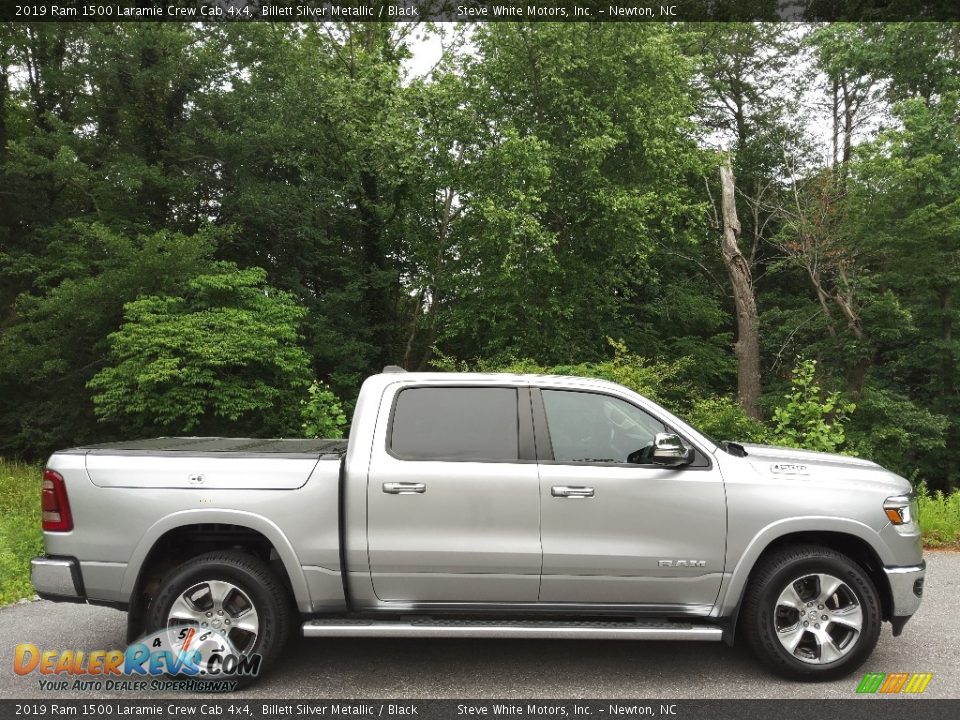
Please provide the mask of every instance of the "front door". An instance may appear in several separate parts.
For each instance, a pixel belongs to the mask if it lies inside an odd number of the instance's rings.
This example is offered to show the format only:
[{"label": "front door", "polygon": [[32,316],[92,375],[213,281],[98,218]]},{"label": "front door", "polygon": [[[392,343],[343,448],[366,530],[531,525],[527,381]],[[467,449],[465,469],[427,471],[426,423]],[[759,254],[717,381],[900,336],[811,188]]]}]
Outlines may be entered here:
[{"label": "front door", "polygon": [[661,420],[626,400],[603,393],[546,388],[535,394],[540,480],[543,563],[540,602],[641,605],[656,610],[706,614],[715,602],[724,569],[726,514],[723,482],[714,462],[699,451],[691,466],[675,469],[660,467],[647,460],[656,433],[670,431]]},{"label": "front door", "polygon": [[537,602],[541,563],[538,472],[533,450],[528,388],[481,386],[406,386],[386,399],[381,408],[368,477],[368,545],[371,577],[376,596],[383,601],[418,603],[446,603]]}]

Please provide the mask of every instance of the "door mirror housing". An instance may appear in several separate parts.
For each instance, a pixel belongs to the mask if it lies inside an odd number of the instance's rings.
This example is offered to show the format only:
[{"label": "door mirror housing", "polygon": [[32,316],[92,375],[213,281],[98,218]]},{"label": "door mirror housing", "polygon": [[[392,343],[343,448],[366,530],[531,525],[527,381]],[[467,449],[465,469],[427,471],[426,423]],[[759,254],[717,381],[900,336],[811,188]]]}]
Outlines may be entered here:
[{"label": "door mirror housing", "polygon": [[654,464],[669,467],[678,467],[691,463],[695,457],[693,448],[686,447],[679,436],[673,433],[656,433],[652,457]]}]

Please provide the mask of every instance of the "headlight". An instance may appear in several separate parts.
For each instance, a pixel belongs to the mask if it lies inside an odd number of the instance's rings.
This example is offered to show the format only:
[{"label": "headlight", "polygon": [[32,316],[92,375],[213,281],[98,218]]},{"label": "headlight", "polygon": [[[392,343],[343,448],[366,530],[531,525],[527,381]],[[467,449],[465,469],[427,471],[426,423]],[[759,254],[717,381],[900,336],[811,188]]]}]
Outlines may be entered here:
[{"label": "headlight", "polygon": [[900,495],[887,498],[883,505],[884,512],[893,525],[904,525],[912,522],[915,515],[913,499],[912,495]]}]

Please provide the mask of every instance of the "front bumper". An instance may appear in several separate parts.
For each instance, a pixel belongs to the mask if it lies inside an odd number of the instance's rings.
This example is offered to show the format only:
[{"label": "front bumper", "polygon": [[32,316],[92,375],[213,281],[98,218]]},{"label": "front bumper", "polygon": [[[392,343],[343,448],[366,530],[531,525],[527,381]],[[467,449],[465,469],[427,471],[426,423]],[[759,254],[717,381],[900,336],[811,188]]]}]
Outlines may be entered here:
[{"label": "front bumper", "polygon": [[44,556],[31,559],[31,580],[39,596],[44,599],[62,602],[86,602],[86,596],[79,564],[75,558],[58,556]]},{"label": "front bumper", "polygon": [[922,596],[926,565],[925,561],[921,561],[920,565],[905,567],[884,568],[891,590],[892,604],[891,619],[898,618],[908,618],[914,614],[919,607]]}]

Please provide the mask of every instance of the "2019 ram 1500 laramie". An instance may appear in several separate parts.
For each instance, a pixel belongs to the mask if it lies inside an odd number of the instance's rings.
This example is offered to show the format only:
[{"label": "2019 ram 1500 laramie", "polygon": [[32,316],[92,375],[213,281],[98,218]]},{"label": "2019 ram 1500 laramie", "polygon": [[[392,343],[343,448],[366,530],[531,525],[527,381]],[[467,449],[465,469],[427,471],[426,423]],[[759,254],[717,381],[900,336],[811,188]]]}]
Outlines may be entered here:
[{"label": "2019 ram 1500 laramie", "polygon": [[393,371],[370,377],[360,390],[348,441],[166,438],[81,447],[54,453],[45,470],[43,489],[44,557],[33,559],[33,581],[41,598],[116,606],[128,612],[128,637],[181,624],[221,630],[240,653],[258,653],[267,667],[293,631],[307,636],[494,637],[732,640],[737,627],[766,665],[797,679],[836,677],[854,670],[874,649],[883,620],[898,634],[920,603],[925,567],[911,486],[906,480],[867,460],[797,450],[713,441],[648,399],[611,382],[573,377],[497,374],[407,373]]}]

